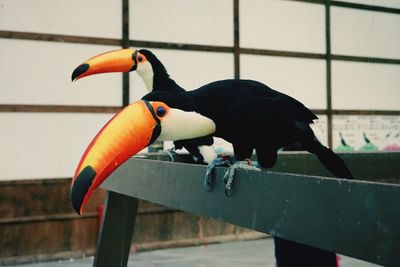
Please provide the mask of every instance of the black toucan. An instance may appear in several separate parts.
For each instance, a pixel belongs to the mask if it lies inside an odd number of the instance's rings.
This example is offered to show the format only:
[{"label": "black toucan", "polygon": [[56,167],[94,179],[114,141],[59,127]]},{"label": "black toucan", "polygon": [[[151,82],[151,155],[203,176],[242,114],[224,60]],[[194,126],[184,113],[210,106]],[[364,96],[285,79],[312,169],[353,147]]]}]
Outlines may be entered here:
[{"label": "black toucan", "polygon": [[[123,49],[121,50],[107,52],[89,59],[74,70],[71,77],[73,81],[93,74],[111,72],[121,72],[136,71],[142,79],[148,91],[148,92],[159,91],[167,91],[173,93],[185,92],[186,91],[171,78],[166,69],[159,59],[150,51],[145,49],[134,50],[130,49]],[[210,163],[217,157],[213,145],[213,140],[212,136],[206,136],[187,140],[180,140],[174,141],[175,150],[184,148],[189,152],[196,163]]]},{"label": "black toucan", "polygon": [[[77,168],[72,182],[71,195],[72,206],[80,214],[84,205],[93,191],[106,179],[108,175],[129,158],[156,140],[167,140],[171,141],[196,138],[211,135],[225,139],[233,144],[235,157],[239,160],[249,158],[255,150],[259,164],[266,168],[272,167],[277,161],[277,149],[295,142],[301,143],[304,149],[316,155],[325,167],[337,177],[351,179],[352,175],[342,159],[316,139],[310,125],[317,117],[300,102],[261,83],[250,80],[224,80],[211,83],[192,91],[171,92],[167,91],[154,91],[146,95],[143,99],[128,106],[113,117],[94,139],[85,152]],[[277,238],[275,238],[277,266],[336,266],[336,254]]]}]

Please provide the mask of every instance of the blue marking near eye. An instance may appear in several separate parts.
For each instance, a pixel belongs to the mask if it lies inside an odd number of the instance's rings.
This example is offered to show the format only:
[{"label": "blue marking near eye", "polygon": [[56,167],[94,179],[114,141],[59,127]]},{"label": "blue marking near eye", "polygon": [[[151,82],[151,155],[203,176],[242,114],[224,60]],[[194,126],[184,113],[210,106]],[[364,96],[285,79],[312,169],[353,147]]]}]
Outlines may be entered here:
[{"label": "blue marking near eye", "polygon": [[157,116],[162,117],[166,114],[166,109],[163,107],[161,106],[157,108],[156,112]]}]

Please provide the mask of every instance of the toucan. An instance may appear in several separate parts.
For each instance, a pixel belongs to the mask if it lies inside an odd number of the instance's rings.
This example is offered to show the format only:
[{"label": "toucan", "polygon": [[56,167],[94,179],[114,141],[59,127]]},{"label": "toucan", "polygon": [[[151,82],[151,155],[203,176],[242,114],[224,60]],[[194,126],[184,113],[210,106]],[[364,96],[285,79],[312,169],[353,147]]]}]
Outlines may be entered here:
[{"label": "toucan", "polygon": [[[71,204],[77,212],[81,213],[84,205],[94,190],[117,168],[126,160],[156,140],[167,140],[171,141],[196,138],[210,135],[222,138],[232,143],[237,160],[241,161],[250,157],[255,149],[258,162],[264,168],[272,167],[276,162],[278,149],[298,141],[306,151],[315,153],[324,166],[337,177],[351,179],[352,175],[344,161],[330,149],[322,145],[315,136],[310,126],[317,117],[300,102],[259,82],[249,80],[230,79],[210,83],[192,91],[171,92],[167,90],[163,91],[153,91],[146,95],[139,101],[133,103],[122,110],[109,121],[93,140],[83,155],[73,178],[71,190]],[[275,252],[278,266],[313,266],[336,266],[336,254],[282,239],[275,238]],[[132,64],[123,67],[123,72],[132,69],[133,59]],[[132,54],[126,53],[132,59]]]},{"label": "toucan", "polygon": [[[128,49],[123,49],[105,53],[91,58],[80,65],[73,71],[71,78],[74,82],[81,78],[95,74],[109,72],[123,72],[136,71],[142,79],[148,92],[159,91],[166,91],[176,93],[186,91],[182,87],[177,84],[170,76],[161,61],[150,51],[146,49],[140,49],[136,50]],[[196,163],[211,163],[217,156],[213,144],[214,142],[212,136],[205,136],[188,140],[180,140],[174,141],[174,149],[180,149],[185,148],[190,154]]]}]

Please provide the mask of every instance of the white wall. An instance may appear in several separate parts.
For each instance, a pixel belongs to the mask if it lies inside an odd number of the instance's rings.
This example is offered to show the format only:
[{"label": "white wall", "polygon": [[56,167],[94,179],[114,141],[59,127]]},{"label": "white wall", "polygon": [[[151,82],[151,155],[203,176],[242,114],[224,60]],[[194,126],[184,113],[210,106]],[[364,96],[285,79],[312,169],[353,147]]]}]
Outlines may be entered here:
[{"label": "white wall", "polygon": [[[74,68],[92,55],[119,48],[112,46],[36,41],[0,39],[0,104],[20,104],[118,106],[122,104],[122,83],[121,74],[110,74],[93,76],[72,83],[69,78]],[[92,137],[109,118],[112,114],[55,113],[12,113],[2,112],[0,116],[0,179],[49,178],[72,176],[78,160]],[[233,46],[233,0],[197,0],[193,1],[177,0],[162,1],[152,0],[130,0],[130,38],[137,40],[227,46]],[[279,0],[243,0],[239,2],[240,8],[240,43],[241,47],[296,52],[325,53],[325,5]],[[91,0],[82,1],[24,0],[0,0],[0,30],[17,31],[110,38],[121,38],[121,1]],[[332,61],[332,104],[335,109],[369,109],[400,110],[400,69],[399,65]],[[400,59],[400,15],[333,7],[331,13],[332,54],[392,58]],[[325,60],[249,55],[241,54],[240,59],[241,78],[256,79],[298,99],[313,109],[326,109],[326,64]],[[172,77],[184,88],[193,89],[213,80],[232,78],[234,69],[233,54],[227,53],[150,49],[162,60]],[[400,131],[398,117],[350,116],[335,116],[334,121],[334,148],[340,145],[339,131],[356,147],[363,146],[362,132],[351,132],[349,124],[358,125],[378,125],[379,132],[370,131],[367,126],[358,126],[368,132],[374,142],[383,146],[384,141],[397,142],[396,131]],[[135,72],[131,74],[130,100],[134,101],[146,93],[144,85]],[[320,120],[313,127],[320,140],[326,144],[327,131],[326,116],[319,116]],[[399,1],[350,0],[352,2],[400,8]],[[230,149],[218,139],[219,146]]]},{"label": "white wall", "polygon": [[165,1],[155,0],[136,0],[130,2],[130,25],[132,30],[130,32],[130,38],[140,40],[170,42],[229,46],[233,45],[233,0],[172,0]]},{"label": "white wall", "polygon": [[325,53],[325,10],[323,5],[288,1],[273,0],[266,1],[260,0],[254,1],[240,1],[240,45],[244,47],[303,52]]},{"label": "white wall", "polygon": [[0,0],[0,29],[5,30],[45,33],[85,36],[101,37],[120,38],[122,31],[121,27],[122,19],[121,5],[122,1],[94,0],[71,0],[67,1],[57,0],[37,0],[33,1],[27,0]]},{"label": "white wall", "polygon": [[400,16],[396,14],[392,14],[352,9],[336,7],[332,7],[331,13],[332,21],[331,36],[332,42],[332,54],[338,54],[360,56],[388,58],[400,58],[400,36],[399,32],[400,20]]},{"label": "white wall", "polygon": [[122,74],[115,74],[99,75],[86,78],[73,83],[71,81],[71,75],[73,70],[82,62],[92,56],[108,50],[118,49],[118,47],[110,46],[33,41],[4,39],[0,39],[0,89],[0,104],[47,104],[70,105],[92,105],[119,106],[122,102]]},{"label": "white wall", "polygon": [[332,66],[332,100],[333,108],[338,109],[385,110],[399,110],[400,106],[400,65],[384,64],[375,64],[355,62],[333,61]]},{"label": "white wall", "polygon": [[49,113],[0,113],[1,131],[0,145],[1,149],[0,155],[1,157],[1,179],[51,178],[64,177],[71,177],[85,149],[97,132],[107,121],[111,116],[111,114]]}]

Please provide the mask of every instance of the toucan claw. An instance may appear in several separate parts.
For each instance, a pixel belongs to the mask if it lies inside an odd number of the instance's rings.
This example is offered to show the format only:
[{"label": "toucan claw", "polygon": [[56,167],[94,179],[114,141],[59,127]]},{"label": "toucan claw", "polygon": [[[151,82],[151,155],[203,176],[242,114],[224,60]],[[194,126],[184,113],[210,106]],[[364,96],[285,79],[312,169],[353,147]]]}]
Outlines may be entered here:
[{"label": "toucan claw", "polygon": [[214,176],[214,171],[215,167],[220,166],[231,166],[236,160],[234,156],[232,155],[223,155],[216,158],[210,163],[208,164],[205,176],[204,185],[205,191],[209,192],[213,191],[216,184],[216,180]]},{"label": "toucan claw", "polygon": [[234,179],[234,176],[237,169],[252,170],[260,171],[261,170],[258,166],[258,163],[254,163],[248,160],[244,160],[246,161],[238,161],[232,164],[229,167],[225,174],[224,173],[223,181],[225,185],[225,191],[224,189],[225,194],[229,197],[232,196],[233,192],[233,188],[232,187]]},{"label": "toucan claw", "polygon": [[204,181],[204,187],[208,193],[209,192],[213,191],[216,183],[214,172],[215,167],[220,166],[228,166],[228,170],[224,173],[223,181],[225,185],[225,193],[228,197],[232,196],[233,192],[233,188],[232,187],[235,174],[237,169],[249,170],[260,171],[260,166],[257,161],[243,160],[245,161],[239,161],[233,156],[220,156],[215,159],[209,164],[208,164],[206,173]]}]

